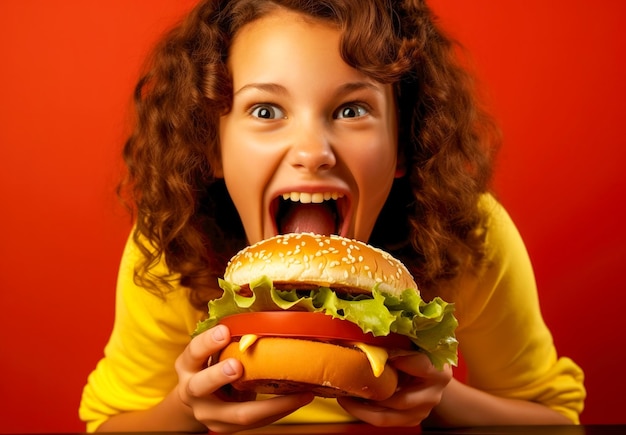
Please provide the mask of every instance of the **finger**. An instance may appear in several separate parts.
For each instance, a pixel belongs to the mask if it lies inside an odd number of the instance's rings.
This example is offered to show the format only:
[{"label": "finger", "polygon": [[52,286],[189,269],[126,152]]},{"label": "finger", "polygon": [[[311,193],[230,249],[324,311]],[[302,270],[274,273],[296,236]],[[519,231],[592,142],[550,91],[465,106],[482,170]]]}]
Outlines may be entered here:
[{"label": "finger", "polygon": [[381,401],[362,401],[351,399],[338,399],[339,403],[350,414],[368,423],[378,426],[412,426],[420,424],[430,413],[435,406],[441,401],[443,391],[452,378],[452,370],[448,364],[441,370],[436,369],[425,355],[418,354],[394,359],[392,363],[400,372],[402,376],[398,391],[388,399]]},{"label": "finger", "polygon": [[240,391],[234,388],[231,384],[227,384],[218,389],[214,393],[215,397],[222,401],[231,402],[236,402],[253,401],[256,399],[257,395],[254,391]]},{"label": "finger", "polygon": [[446,379],[442,383],[417,384],[405,386],[388,399],[374,403],[376,406],[400,411],[404,411],[422,408],[433,409],[441,400],[444,388],[447,384]]},{"label": "finger", "polygon": [[435,370],[436,370],[432,363],[426,354],[420,353],[415,353],[410,355],[393,358],[390,362],[394,367],[401,371],[409,374],[415,377],[426,377]]},{"label": "finger", "polygon": [[222,402],[217,413],[215,409],[215,404],[207,408],[207,412],[206,416],[196,414],[196,418],[198,418],[206,424],[212,431],[219,432],[233,432],[265,426],[274,422],[293,412],[297,409],[311,402],[314,396],[307,393],[282,396],[278,396],[268,399],[242,403]]},{"label": "finger", "polygon": [[230,333],[227,327],[222,325],[218,325],[193,338],[182,353],[177,360],[177,369],[195,372],[204,368],[210,356],[216,353],[225,347],[230,341]]},{"label": "finger", "polygon": [[426,355],[420,354],[396,358],[391,363],[395,368],[399,370],[399,383],[400,388],[404,388],[408,386],[415,385],[427,386],[432,385],[440,385],[444,387],[449,383],[452,377],[452,367],[446,363],[442,369],[435,368],[430,360]]},{"label": "finger", "polygon": [[375,426],[384,427],[389,427],[393,426],[400,427],[417,426],[428,416],[432,408],[426,405],[404,410],[393,409],[383,406],[379,402],[361,401],[346,397],[338,398],[338,403],[350,414],[360,420]]},{"label": "finger", "polygon": [[192,375],[189,379],[187,385],[187,393],[193,397],[205,397],[215,392],[223,386],[231,383],[243,375],[243,368],[241,362],[233,358],[229,358],[208,367]]},{"label": "finger", "polygon": [[442,370],[437,369],[429,362],[421,366],[412,365],[406,366],[402,363],[399,365],[405,370],[409,370],[413,372],[413,376],[405,375],[399,383],[399,387],[395,394],[389,398],[385,400],[377,402],[378,405],[399,410],[408,410],[413,408],[426,406],[431,408],[437,405],[440,401],[444,390],[452,378],[452,370],[450,366],[446,364]]}]

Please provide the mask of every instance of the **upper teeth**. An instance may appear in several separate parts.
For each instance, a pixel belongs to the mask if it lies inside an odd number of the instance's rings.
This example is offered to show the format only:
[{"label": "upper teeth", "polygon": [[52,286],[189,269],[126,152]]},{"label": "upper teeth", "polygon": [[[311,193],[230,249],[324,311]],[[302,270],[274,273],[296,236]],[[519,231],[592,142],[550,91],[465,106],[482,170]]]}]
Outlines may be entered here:
[{"label": "upper teeth", "polygon": [[284,193],[282,196],[284,200],[290,200],[295,202],[308,203],[322,203],[323,201],[332,200],[330,199],[336,200],[344,196],[342,193],[336,192],[318,192],[314,193],[300,192],[292,192],[288,193]]}]

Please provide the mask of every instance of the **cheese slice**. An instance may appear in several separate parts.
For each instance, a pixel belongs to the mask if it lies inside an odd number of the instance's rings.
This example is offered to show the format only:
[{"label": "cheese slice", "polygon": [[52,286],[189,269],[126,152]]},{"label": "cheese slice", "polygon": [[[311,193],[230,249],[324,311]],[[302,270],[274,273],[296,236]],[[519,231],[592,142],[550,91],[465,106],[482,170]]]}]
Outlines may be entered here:
[{"label": "cheese slice", "polygon": [[258,337],[257,335],[251,334],[246,334],[241,337],[241,338],[239,342],[239,351],[243,353],[244,352],[257,341]]},{"label": "cheese slice", "polygon": [[373,373],[375,377],[379,377],[384,370],[388,357],[388,352],[383,348],[376,346],[368,345],[364,343],[360,342],[354,342],[353,345],[363,351],[367,357],[370,363]]}]

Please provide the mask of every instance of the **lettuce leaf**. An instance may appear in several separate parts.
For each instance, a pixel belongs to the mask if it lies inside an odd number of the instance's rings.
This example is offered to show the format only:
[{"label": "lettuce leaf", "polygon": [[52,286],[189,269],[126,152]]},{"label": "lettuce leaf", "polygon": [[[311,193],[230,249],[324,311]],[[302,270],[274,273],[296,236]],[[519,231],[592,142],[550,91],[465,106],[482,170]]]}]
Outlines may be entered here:
[{"label": "lettuce leaf", "polygon": [[392,332],[406,336],[422,351],[427,354],[434,366],[441,370],[445,363],[457,365],[457,341],[454,333],[458,323],[454,315],[454,304],[445,302],[438,297],[427,303],[422,300],[418,293],[410,289],[405,290],[399,297],[383,293],[376,288],[372,289],[372,297],[364,296],[341,298],[329,288],[325,287],[310,291],[278,290],[267,276],[262,276],[250,283],[251,297],[239,295],[240,287],[220,279],[219,284],[223,291],[223,296],[208,303],[208,318],[198,323],[194,336],[216,325],[221,318],[240,313],[284,310],[318,312],[357,324],[366,333],[371,333],[376,336],[385,336]]}]

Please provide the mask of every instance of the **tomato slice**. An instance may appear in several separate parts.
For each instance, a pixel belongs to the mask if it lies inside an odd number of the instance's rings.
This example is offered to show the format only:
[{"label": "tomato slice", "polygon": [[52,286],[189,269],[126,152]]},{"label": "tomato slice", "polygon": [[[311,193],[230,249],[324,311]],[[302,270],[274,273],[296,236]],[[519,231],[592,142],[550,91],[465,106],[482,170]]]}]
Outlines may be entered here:
[{"label": "tomato slice", "polygon": [[413,349],[412,343],[407,337],[393,333],[387,336],[375,336],[370,333],[364,333],[359,326],[347,320],[337,319],[322,313],[291,311],[267,311],[236,314],[225,317],[218,322],[230,328],[231,337],[240,337],[247,334],[253,334],[259,336],[288,337],[295,338],[309,338],[324,341],[354,341],[392,349]]}]

